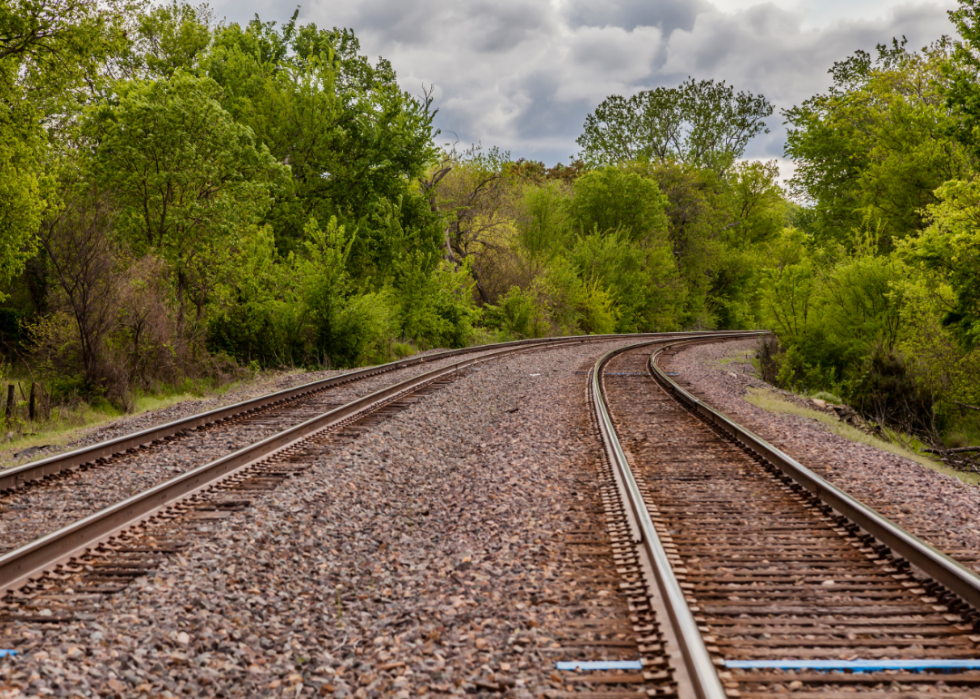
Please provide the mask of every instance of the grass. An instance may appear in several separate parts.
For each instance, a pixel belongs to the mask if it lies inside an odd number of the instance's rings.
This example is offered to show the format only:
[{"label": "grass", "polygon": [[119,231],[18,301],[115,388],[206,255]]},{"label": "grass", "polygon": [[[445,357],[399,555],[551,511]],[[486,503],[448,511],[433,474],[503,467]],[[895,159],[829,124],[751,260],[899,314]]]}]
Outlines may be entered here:
[{"label": "grass", "polygon": [[[81,438],[84,432],[115,421],[123,417],[133,416],[166,408],[188,401],[220,397],[244,383],[241,379],[221,384],[189,380],[175,386],[168,386],[155,393],[137,395],[128,413],[104,401],[92,404],[83,403],[74,407],[57,406],[52,408],[50,420],[31,423],[23,420],[13,427],[19,430],[19,434],[13,429],[2,426],[0,437],[7,437],[13,432],[12,438],[0,444],[0,469],[6,468],[45,457],[47,453],[38,454],[32,459],[15,461],[14,454],[29,448],[47,445],[62,447]],[[275,377],[282,377],[282,373],[276,372]]]},{"label": "grass", "polygon": [[962,416],[956,420],[946,435],[946,442],[952,447],[963,447],[976,445],[980,444],[980,425],[974,413],[966,416]]},{"label": "grass", "polygon": [[720,366],[724,366],[732,363],[751,364],[755,354],[755,349],[750,349],[748,350],[742,350],[733,354],[717,360],[716,364]]},{"label": "grass", "polygon": [[845,438],[853,442],[862,444],[909,459],[937,472],[953,476],[970,485],[980,485],[980,475],[956,470],[903,446],[889,442],[868,434],[821,411],[806,408],[784,399],[772,391],[764,389],[749,388],[745,398],[748,402],[769,412],[794,415],[815,420],[829,432]]}]

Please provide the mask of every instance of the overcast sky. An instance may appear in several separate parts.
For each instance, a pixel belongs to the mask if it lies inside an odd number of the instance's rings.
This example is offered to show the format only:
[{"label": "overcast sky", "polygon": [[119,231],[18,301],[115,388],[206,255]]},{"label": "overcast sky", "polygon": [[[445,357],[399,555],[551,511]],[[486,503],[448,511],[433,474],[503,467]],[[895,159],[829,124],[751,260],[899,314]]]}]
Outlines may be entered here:
[{"label": "overcast sky", "polygon": [[436,86],[437,124],[448,138],[454,132],[463,144],[497,145],[517,156],[544,161],[549,166],[578,152],[575,141],[589,112],[609,94],[627,95],[659,86],[675,86],[687,78],[724,80],[741,90],[764,94],[776,107],[768,136],[758,136],[745,155],[754,158],[781,158],[785,132],[779,112],[828,87],[830,65],[859,49],[873,50],[876,44],[905,35],[916,49],[953,30],[945,13],[957,5],[955,0],[773,0],[443,0],[239,0],[215,0],[217,16],[244,23],[257,11],[264,20],[283,21],[299,3],[303,22],[353,28],[368,56],[390,59],[404,89],[419,95],[423,84]]}]

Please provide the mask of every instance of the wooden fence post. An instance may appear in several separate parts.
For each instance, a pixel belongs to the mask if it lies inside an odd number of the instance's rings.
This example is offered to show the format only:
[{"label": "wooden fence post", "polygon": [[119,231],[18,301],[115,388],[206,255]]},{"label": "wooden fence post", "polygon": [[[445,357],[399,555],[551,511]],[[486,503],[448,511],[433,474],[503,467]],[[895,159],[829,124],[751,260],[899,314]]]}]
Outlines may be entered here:
[{"label": "wooden fence post", "polygon": [[12,422],[15,399],[15,385],[9,383],[7,393],[5,421],[8,426]]}]

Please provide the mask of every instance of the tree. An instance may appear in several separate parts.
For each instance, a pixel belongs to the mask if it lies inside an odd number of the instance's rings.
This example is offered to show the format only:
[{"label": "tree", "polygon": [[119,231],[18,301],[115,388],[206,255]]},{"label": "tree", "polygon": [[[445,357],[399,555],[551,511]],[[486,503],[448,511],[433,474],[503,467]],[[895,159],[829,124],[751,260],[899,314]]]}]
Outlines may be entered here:
[{"label": "tree", "polygon": [[512,194],[508,169],[510,158],[509,153],[493,148],[486,153],[480,153],[477,146],[458,154],[452,153],[447,162],[448,170],[432,188],[434,207],[444,215],[445,258],[455,265],[470,265],[476,282],[476,289],[483,303],[493,302],[491,291],[480,269],[486,266],[485,259],[504,254],[509,244],[506,233],[502,236],[501,231],[509,231],[510,223],[506,206]]},{"label": "tree", "polygon": [[956,300],[945,309],[943,324],[953,328],[965,347],[970,348],[980,346],[980,182],[974,179],[969,181],[955,181],[945,184],[937,191],[938,203],[928,208],[928,215],[930,224],[918,238],[909,240],[899,249],[910,260],[919,264],[950,286]]},{"label": "tree", "polygon": [[583,234],[596,230],[601,233],[621,232],[626,239],[634,241],[657,237],[666,238],[668,220],[664,213],[668,200],[653,180],[614,166],[608,166],[590,172],[577,179],[573,186],[574,196],[568,206],[573,225]]},{"label": "tree", "polygon": [[289,173],[261,146],[255,145],[251,129],[234,121],[218,102],[220,89],[211,79],[194,77],[178,70],[167,80],[129,82],[118,85],[118,103],[91,112],[91,127],[98,141],[93,167],[96,178],[106,191],[112,191],[120,208],[118,229],[137,254],[153,251],[165,258],[174,276],[180,323],[185,322],[189,302],[197,308],[196,321],[200,321],[211,291],[228,269],[231,253],[239,235],[255,226],[271,204],[271,189]]},{"label": "tree", "polygon": [[17,274],[36,249],[35,233],[47,204],[49,179],[46,175],[45,154],[51,134],[71,120],[81,99],[73,94],[78,88],[88,89],[98,82],[100,69],[110,54],[122,45],[122,2],[106,7],[93,0],[6,0],[0,4],[0,285]]},{"label": "tree", "polygon": [[962,178],[975,164],[970,152],[948,135],[954,120],[943,96],[944,72],[949,61],[950,45],[942,40],[921,53],[908,53],[903,42],[893,41],[891,46],[879,45],[877,58],[861,50],[830,69],[834,85],[826,94],[815,96],[784,112],[790,125],[785,154],[797,162],[797,170],[789,185],[798,199],[812,203],[808,226],[819,241],[848,244],[856,230],[866,227],[881,230],[882,253],[891,250],[894,240],[917,234],[924,226],[923,210],[936,201],[935,190],[945,181]]},{"label": "tree", "polygon": [[292,176],[290,187],[279,192],[266,220],[277,230],[277,243],[285,250],[295,249],[303,239],[305,226],[311,216],[322,222],[334,217],[350,228],[359,228],[349,263],[358,276],[383,277],[395,253],[390,242],[370,227],[370,221],[386,203],[400,202],[401,227],[415,235],[414,246],[435,251],[441,242],[435,216],[421,193],[411,183],[423,177],[434,157],[431,100],[412,97],[400,88],[390,64],[382,59],[373,65],[360,52],[359,41],[350,29],[319,29],[313,24],[298,26],[296,13],[283,26],[257,18],[244,27],[234,24],[218,29],[206,71],[222,88],[222,104],[237,121],[248,126],[279,162],[290,165]]},{"label": "tree", "polygon": [[960,8],[949,12],[950,19],[956,27],[962,40],[954,42],[951,61],[943,65],[943,72],[948,82],[945,95],[946,104],[956,118],[948,125],[948,130],[961,143],[970,148],[976,157],[980,155],[980,86],[977,79],[980,71],[980,0],[958,0]]},{"label": "tree", "polygon": [[85,381],[90,388],[98,389],[104,378],[105,360],[103,342],[115,323],[116,301],[120,291],[116,272],[119,264],[111,233],[114,214],[106,196],[94,194],[74,194],[69,191],[67,199],[40,227],[38,237],[61,294],[61,302],[75,323]]},{"label": "tree", "polygon": [[628,98],[617,95],[607,97],[586,120],[583,133],[576,141],[582,148],[581,158],[590,164],[614,164],[635,161],[641,162],[674,160],[723,171],[742,155],[748,142],[758,133],[769,133],[764,121],[774,109],[764,96],[745,92],[735,93],[734,87],[708,80],[696,81],[690,78],[677,88],[658,88],[641,92]]},{"label": "tree", "polygon": [[129,79],[168,79],[178,70],[190,73],[197,72],[211,42],[212,34],[210,26],[213,21],[213,12],[205,5],[195,8],[188,4],[172,0],[170,4],[153,7],[135,17],[132,41],[120,63],[124,76]]}]

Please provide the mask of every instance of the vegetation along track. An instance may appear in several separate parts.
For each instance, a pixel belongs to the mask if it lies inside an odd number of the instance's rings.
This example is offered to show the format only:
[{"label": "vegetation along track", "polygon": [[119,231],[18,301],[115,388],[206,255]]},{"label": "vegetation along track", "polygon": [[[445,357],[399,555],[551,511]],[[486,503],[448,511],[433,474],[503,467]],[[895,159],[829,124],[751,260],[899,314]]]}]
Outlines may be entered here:
[{"label": "vegetation along track", "polygon": [[0,558],[0,590],[8,592],[0,607],[0,621],[57,622],[85,613],[94,597],[115,592],[156,566],[161,558],[178,550],[187,533],[203,521],[218,519],[250,506],[255,493],[270,490],[293,475],[306,469],[318,453],[337,440],[349,440],[374,423],[418,400],[419,394],[452,380],[473,365],[518,352],[577,344],[587,338],[569,338],[558,342],[513,344],[436,368],[347,403],[146,490],[18,548]]},{"label": "vegetation along track", "polygon": [[659,607],[659,637],[672,664],[678,695],[694,697],[761,697],[781,695],[834,699],[864,693],[906,697],[977,696],[980,691],[979,579],[969,570],[941,554],[690,396],[655,364],[653,359],[668,350],[634,346],[607,354],[597,363],[591,389],[609,459],[616,465],[617,491],[630,520],[619,533],[636,594],[649,596],[651,609]]}]

